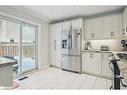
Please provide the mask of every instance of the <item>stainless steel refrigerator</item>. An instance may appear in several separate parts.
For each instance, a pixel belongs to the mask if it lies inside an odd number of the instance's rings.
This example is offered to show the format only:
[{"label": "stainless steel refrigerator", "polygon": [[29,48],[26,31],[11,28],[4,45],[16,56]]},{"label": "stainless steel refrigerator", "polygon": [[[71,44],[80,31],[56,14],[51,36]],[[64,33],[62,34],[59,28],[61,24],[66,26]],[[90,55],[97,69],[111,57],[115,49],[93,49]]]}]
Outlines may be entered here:
[{"label": "stainless steel refrigerator", "polygon": [[68,30],[63,30],[61,35],[62,37],[61,36],[62,40],[62,62],[61,66],[63,70],[66,70],[80,73],[81,71],[81,29],[70,29]]}]

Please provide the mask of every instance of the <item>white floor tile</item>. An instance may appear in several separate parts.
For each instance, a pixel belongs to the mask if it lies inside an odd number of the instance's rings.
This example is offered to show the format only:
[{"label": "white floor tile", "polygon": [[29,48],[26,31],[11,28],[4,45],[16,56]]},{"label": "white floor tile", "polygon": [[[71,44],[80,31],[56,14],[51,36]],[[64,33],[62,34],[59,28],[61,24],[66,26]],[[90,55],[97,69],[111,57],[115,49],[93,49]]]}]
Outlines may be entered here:
[{"label": "white floor tile", "polygon": [[21,81],[20,80],[20,84],[21,84],[19,88],[16,89],[108,89],[110,87],[111,81],[107,80],[108,79],[98,78],[99,77],[84,74],[80,74],[64,71],[60,69],[51,67],[43,70],[41,70],[37,71],[24,76],[28,76],[28,78]]}]

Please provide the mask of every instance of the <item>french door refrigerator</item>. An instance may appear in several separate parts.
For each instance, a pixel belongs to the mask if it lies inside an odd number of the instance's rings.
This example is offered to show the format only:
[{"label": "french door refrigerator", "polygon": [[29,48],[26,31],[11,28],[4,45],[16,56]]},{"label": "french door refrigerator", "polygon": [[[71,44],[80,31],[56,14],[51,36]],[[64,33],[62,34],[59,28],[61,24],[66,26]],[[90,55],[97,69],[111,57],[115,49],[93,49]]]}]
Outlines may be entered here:
[{"label": "french door refrigerator", "polygon": [[68,29],[70,30],[66,30],[62,31],[62,36],[61,34],[62,38],[61,36],[62,40],[62,62],[61,66],[63,70],[66,70],[80,73],[81,71],[81,50],[80,52],[81,48],[81,29]]}]

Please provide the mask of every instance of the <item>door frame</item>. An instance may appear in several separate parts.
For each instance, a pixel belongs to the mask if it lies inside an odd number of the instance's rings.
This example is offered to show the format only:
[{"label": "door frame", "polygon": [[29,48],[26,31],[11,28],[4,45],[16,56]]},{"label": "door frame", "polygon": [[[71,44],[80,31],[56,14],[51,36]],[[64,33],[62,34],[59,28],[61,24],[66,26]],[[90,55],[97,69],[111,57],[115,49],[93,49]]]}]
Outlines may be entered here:
[{"label": "door frame", "polygon": [[[23,20],[15,19],[11,17],[2,15],[0,15],[0,19],[3,20],[4,20],[16,23],[20,24],[20,28],[19,39],[19,59],[20,57],[19,61],[20,63],[19,62],[19,67],[17,68],[19,68],[17,76],[21,76],[19,75],[26,73],[30,71],[32,71],[36,69],[38,69],[38,49],[37,51],[38,45],[38,29],[39,31],[38,27],[39,29],[39,24],[34,24],[36,23],[32,24],[32,22],[24,22]],[[22,72],[22,28],[23,24],[30,26],[34,26],[35,28],[35,68],[34,69],[28,70],[24,72]]]},{"label": "door frame", "polygon": [[[38,65],[37,62],[38,64],[38,59],[36,58],[38,58],[37,54],[38,56],[37,47],[38,49],[37,43],[38,45],[37,41],[38,43],[38,36],[37,38],[38,32],[38,26],[34,25],[33,25],[26,23],[22,22],[24,23],[21,23],[20,36],[20,59],[21,57],[20,62],[20,74],[22,74],[32,71],[36,69],[38,69]],[[30,69],[25,71],[22,70],[22,58],[23,60],[22,55],[22,31],[23,25],[30,26],[31,27],[35,27],[35,68]]]}]

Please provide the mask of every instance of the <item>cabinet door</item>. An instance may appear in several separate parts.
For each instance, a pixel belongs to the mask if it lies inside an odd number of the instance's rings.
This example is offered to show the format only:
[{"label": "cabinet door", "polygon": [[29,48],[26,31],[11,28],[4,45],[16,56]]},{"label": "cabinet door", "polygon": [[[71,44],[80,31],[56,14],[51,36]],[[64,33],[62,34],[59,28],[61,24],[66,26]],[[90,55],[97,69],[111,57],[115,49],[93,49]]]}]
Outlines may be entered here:
[{"label": "cabinet door", "polygon": [[91,64],[91,71],[95,74],[101,75],[101,53],[91,53],[92,60],[90,61],[92,61]]},{"label": "cabinet door", "polygon": [[124,30],[127,25],[127,8],[126,6],[123,12],[123,28]]},{"label": "cabinet door", "polygon": [[104,16],[103,19],[103,39],[111,38],[111,35],[113,35],[112,30],[111,26],[112,28],[112,22],[111,24],[112,20],[112,17],[110,16]]},{"label": "cabinet door", "polygon": [[61,67],[61,43],[62,45],[61,41],[61,37],[62,27],[62,23],[57,23],[59,24],[55,24],[55,28],[56,36],[55,34],[56,38],[55,37],[56,41],[56,44],[55,42],[56,46],[55,45],[56,49],[56,54],[55,52],[56,56],[56,59],[55,57],[56,63],[54,64],[58,67]]},{"label": "cabinet door", "polygon": [[72,21],[72,29],[82,29],[82,19],[76,19]]},{"label": "cabinet door", "polygon": [[89,20],[85,20],[85,39],[89,40],[87,39],[93,39],[94,38],[93,29],[93,23],[91,19],[87,19]]},{"label": "cabinet door", "polygon": [[98,17],[98,18],[93,19],[93,27],[94,39],[102,39],[102,17]]},{"label": "cabinet door", "polygon": [[111,71],[109,67],[109,62],[108,58],[109,54],[107,53],[103,53],[102,56],[102,75],[107,77],[110,78],[111,78]]},{"label": "cabinet door", "polygon": [[90,53],[88,52],[83,52],[82,57],[82,71],[85,72],[90,72],[91,70],[91,64]]},{"label": "cabinet door", "polygon": [[111,34],[112,32],[111,36],[112,38],[116,38],[120,36],[121,36],[122,32],[122,14],[116,14],[112,16],[112,27]]},{"label": "cabinet door", "polygon": [[63,30],[69,30],[72,24],[72,22],[70,21],[65,21],[67,22],[63,22]]},{"label": "cabinet door", "polygon": [[51,26],[50,24],[50,64],[54,66],[55,65],[55,61],[56,55],[55,57],[56,53],[56,46],[55,48],[56,39],[55,26],[53,23]]}]

